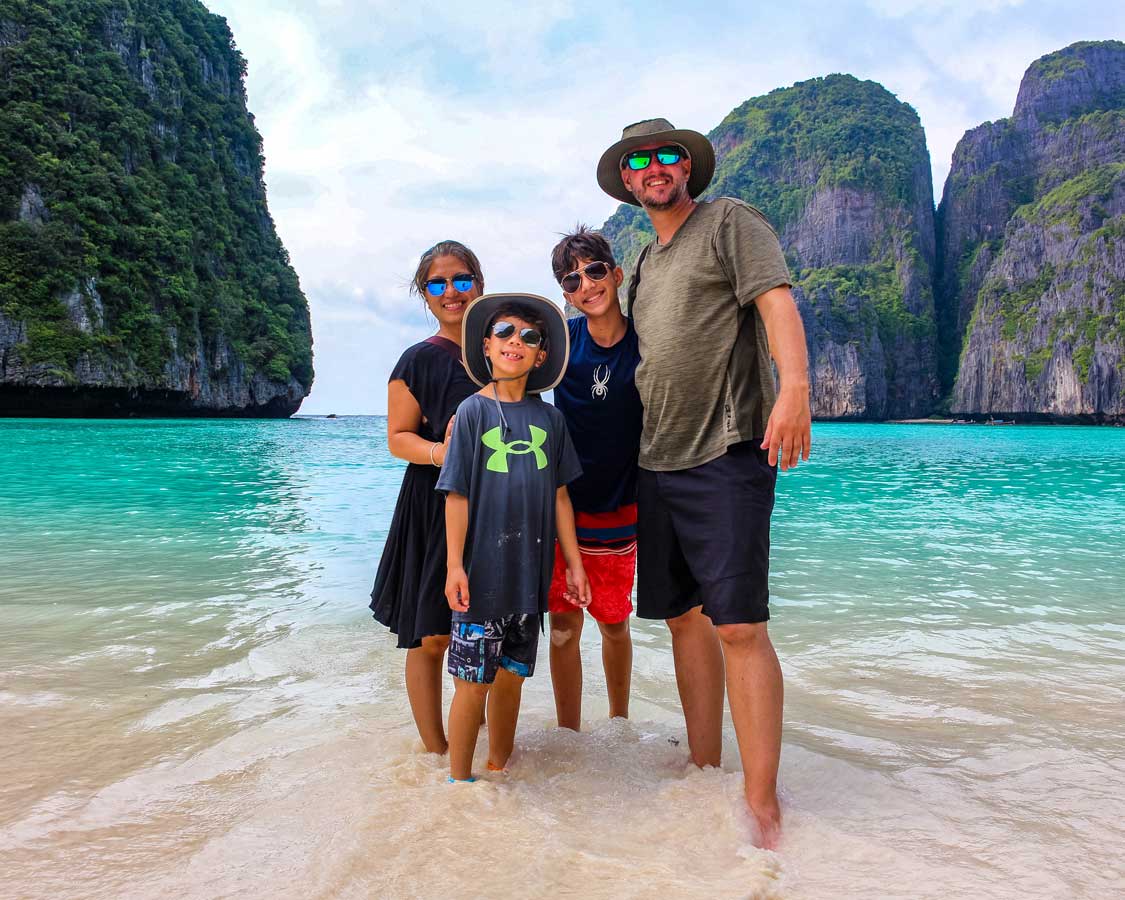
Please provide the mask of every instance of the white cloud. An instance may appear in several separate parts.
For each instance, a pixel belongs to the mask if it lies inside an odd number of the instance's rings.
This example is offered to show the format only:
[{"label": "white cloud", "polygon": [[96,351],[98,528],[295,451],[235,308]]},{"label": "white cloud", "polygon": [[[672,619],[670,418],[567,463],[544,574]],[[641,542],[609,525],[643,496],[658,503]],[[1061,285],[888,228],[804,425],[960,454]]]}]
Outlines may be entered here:
[{"label": "white cloud", "polygon": [[[1082,11],[1020,7],[1019,0],[873,2],[840,7],[799,1],[777,9],[722,0],[700,8],[665,2],[607,4],[564,0],[536,4],[491,0],[473,5],[330,0],[204,0],[212,10],[227,17],[249,67],[248,102],[264,138],[271,210],[310,300],[314,324],[317,380],[305,412],[383,412],[386,376],[403,347],[429,333],[419,300],[406,292],[419,252],[444,237],[462,239],[481,256],[489,289],[518,289],[558,296],[546,260],[558,233],[581,221],[598,226],[617,207],[593,182],[595,160],[626,123],[658,115],[706,132],[744,100],[796,81],[840,70],[879,81],[917,109],[927,130],[939,193],[954,145],[968,127],[1009,114],[1021,74],[1033,58],[1078,38]],[[1100,33],[1120,33],[1122,16],[1105,8]]]}]

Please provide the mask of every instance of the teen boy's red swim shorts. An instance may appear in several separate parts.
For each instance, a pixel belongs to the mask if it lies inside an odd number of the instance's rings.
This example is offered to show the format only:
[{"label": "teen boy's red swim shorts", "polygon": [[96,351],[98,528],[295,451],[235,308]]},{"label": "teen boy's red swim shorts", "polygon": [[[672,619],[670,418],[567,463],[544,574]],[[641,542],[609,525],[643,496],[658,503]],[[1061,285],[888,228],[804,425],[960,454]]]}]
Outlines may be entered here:
[{"label": "teen boy's red swim shorts", "polygon": [[[574,513],[583,565],[590,583],[593,600],[588,610],[597,621],[608,624],[615,624],[626,620],[633,611],[631,598],[635,574],[637,505],[631,504],[608,513]],[[560,549],[556,544],[555,562],[549,596],[548,610],[553,613],[573,612],[580,609],[563,597],[566,590],[565,565]]]}]

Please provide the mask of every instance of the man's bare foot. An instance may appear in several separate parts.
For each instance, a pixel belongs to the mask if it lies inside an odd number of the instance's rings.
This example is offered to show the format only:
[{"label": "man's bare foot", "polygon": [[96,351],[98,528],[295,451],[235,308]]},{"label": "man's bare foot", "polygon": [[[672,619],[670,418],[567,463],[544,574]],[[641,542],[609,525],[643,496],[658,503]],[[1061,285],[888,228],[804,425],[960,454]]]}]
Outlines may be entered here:
[{"label": "man's bare foot", "polygon": [[761,803],[751,800],[748,796],[747,801],[749,809],[757,824],[759,835],[758,845],[761,849],[776,850],[780,842],[781,836],[781,810],[775,796]]}]

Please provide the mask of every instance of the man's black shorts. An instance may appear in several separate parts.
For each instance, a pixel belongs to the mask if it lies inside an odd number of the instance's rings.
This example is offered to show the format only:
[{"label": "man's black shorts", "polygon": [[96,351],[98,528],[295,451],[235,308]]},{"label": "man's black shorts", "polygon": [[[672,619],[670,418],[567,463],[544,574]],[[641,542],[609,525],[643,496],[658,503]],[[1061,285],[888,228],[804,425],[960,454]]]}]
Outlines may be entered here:
[{"label": "man's black shorts", "polygon": [[668,472],[641,470],[638,485],[638,558],[637,613],[641,618],[658,619],[674,618],[700,605],[715,625],[763,622],[769,620],[768,589],[770,522],[774,501],[777,466],[770,466],[760,439],[732,445],[723,456],[695,468]]}]

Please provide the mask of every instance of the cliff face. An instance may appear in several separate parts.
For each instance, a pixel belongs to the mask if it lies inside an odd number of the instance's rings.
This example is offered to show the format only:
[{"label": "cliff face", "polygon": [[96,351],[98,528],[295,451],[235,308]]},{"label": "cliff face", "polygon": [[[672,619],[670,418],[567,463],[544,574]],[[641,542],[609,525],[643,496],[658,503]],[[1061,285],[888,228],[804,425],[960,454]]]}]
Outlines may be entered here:
[{"label": "cliff face", "polygon": [[308,307],[266,206],[261,140],[245,107],[244,64],[224,20],[210,14],[198,0],[164,0],[138,5],[125,0],[59,0],[48,5],[0,0],[0,246],[0,415],[291,415],[308,393],[313,378]]},{"label": "cliff face", "polygon": [[955,413],[1029,417],[1046,416],[1091,421],[1119,420],[1123,412],[1122,351],[1125,316],[1122,256],[1121,164],[1125,161],[1125,43],[1080,43],[1035,61],[1024,76],[1011,119],[974,128],[958,143],[938,214],[939,258],[938,305],[941,328],[941,372],[944,385],[953,387],[951,408]]},{"label": "cliff face", "polygon": [[[840,74],[805,82],[751,100],[734,110],[709,136],[717,151],[717,173],[705,197],[735,196],[759,207],[776,227],[794,279],[793,291],[807,331],[814,417],[880,419],[929,414],[937,401],[936,355],[932,276],[935,254],[931,173],[924,135],[916,113],[877,84]],[[643,210],[623,206],[603,227],[626,267],[653,235]]]},{"label": "cliff face", "polygon": [[1101,166],[1067,181],[1039,201],[1019,208],[1009,223],[994,261],[989,265],[973,311],[953,395],[954,412],[1025,417],[1045,416],[1078,421],[1125,421],[1125,241],[1125,162]]}]

